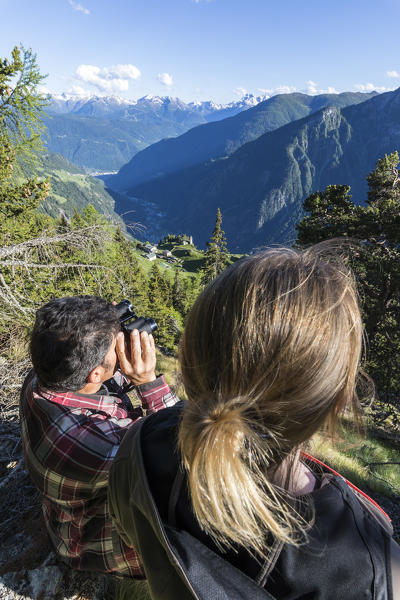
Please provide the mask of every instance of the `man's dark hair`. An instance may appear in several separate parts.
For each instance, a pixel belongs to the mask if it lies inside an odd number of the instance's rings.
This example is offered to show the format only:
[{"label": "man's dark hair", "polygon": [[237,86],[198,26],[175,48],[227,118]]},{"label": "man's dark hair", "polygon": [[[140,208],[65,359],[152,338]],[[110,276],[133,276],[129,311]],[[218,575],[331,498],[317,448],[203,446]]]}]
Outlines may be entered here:
[{"label": "man's dark hair", "polygon": [[75,296],[53,299],[38,310],[30,344],[31,359],[40,385],[49,390],[58,392],[63,391],[77,391],[86,385],[88,375],[97,366],[103,364],[106,355],[114,337],[120,329],[120,324],[117,310],[112,304],[98,297],[92,296]]}]

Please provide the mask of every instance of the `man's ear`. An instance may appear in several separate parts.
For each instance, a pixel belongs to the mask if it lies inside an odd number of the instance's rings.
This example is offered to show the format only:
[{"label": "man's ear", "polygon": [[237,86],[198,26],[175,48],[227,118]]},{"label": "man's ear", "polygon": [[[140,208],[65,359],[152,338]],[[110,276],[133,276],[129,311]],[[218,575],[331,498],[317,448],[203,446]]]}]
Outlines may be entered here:
[{"label": "man's ear", "polygon": [[102,365],[98,365],[90,372],[88,377],[87,379],[87,383],[96,384],[101,384],[103,380],[103,378],[105,371],[104,367]]}]

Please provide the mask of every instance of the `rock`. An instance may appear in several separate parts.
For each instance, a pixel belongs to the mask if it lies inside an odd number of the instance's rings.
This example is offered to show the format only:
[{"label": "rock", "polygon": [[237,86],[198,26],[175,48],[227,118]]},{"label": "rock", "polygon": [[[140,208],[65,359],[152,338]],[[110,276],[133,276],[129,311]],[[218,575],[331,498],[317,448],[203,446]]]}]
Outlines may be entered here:
[{"label": "rock", "polygon": [[0,600],[105,600],[110,586],[110,580],[104,575],[75,571],[59,563],[54,553],[52,551],[41,566],[30,570],[24,569],[4,574],[0,579]]}]

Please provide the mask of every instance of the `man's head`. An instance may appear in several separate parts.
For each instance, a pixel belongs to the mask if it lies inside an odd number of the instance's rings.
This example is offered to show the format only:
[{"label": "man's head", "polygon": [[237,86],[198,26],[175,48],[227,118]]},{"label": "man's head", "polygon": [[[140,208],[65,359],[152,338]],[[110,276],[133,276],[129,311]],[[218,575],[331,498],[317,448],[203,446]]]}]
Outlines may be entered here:
[{"label": "man's head", "polygon": [[98,297],[92,296],[75,296],[52,300],[38,310],[30,344],[31,357],[40,386],[52,391],[80,391],[88,382],[99,384],[112,376],[116,366],[115,339],[120,327],[118,312],[112,304]]}]

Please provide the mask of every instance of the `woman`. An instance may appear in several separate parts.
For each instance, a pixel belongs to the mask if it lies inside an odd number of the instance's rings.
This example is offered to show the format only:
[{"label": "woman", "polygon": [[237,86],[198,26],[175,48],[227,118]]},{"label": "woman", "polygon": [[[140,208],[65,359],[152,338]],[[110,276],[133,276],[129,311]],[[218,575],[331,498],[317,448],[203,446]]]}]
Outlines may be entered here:
[{"label": "woman", "polygon": [[252,598],[348,600],[364,599],[389,600],[400,597],[392,589],[399,562],[399,548],[391,539],[391,524],[381,510],[358,492],[353,493],[345,481],[300,452],[311,437],[325,425],[333,432],[338,415],[345,410],[357,415],[358,402],[355,390],[362,346],[362,326],[354,280],[345,267],[323,259],[320,246],[303,252],[277,248],[236,262],[201,293],[188,317],[180,351],[180,364],[188,402],[156,414],[128,433],[116,457],[110,479],[110,500],[117,524],[126,542],[136,547],[143,560],[152,598],[163,600],[193,598]]}]

